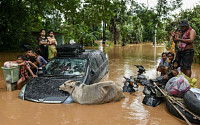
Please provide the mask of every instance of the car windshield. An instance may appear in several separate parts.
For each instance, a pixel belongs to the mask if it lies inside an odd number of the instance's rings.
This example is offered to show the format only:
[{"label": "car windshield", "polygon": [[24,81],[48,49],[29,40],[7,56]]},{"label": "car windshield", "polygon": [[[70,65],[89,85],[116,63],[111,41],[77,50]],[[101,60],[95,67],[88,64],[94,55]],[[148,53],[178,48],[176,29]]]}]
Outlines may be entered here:
[{"label": "car windshield", "polygon": [[45,69],[46,67],[45,75],[62,76],[78,76],[83,77],[85,75],[86,69],[87,60],[85,59],[80,59],[68,58],[66,59],[54,59],[49,62],[46,66]]}]

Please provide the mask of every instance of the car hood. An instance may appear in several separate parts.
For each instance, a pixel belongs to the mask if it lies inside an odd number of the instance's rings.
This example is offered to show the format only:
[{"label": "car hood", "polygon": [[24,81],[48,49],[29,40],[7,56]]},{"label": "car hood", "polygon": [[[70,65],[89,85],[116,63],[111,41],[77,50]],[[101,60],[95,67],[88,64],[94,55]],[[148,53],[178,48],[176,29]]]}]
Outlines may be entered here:
[{"label": "car hood", "polygon": [[[64,91],[59,90],[59,86],[63,84],[66,81],[70,79],[58,79],[58,78],[40,77],[36,77],[38,78],[33,78],[28,81],[24,90],[23,98],[24,100],[28,100],[37,102],[50,103],[63,103],[68,97],[69,95],[70,94]],[[81,79],[71,79],[72,80],[77,81],[81,81]]]}]

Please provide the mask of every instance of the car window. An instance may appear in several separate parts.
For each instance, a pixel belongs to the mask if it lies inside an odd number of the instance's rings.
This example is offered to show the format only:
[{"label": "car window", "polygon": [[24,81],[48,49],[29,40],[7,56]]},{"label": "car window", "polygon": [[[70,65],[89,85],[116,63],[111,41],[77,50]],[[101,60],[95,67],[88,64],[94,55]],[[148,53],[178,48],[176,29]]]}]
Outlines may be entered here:
[{"label": "car window", "polygon": [[91,68],[95,71],[99,70],[98,69],[98,66],[96,61],[97,60],[93,59],[91,61]]},{"label": "car window", "polygon": [[54,59],[49,62],[46,66],[45,69],[46,67],[46,72],[44,72],[48,75],[57,75],[55,76],[61,75],[74,76],[72,75],[84,76],[86,71],[86,67],[87,61],[86,59],[77,59],[71,58],[67,58],[65,59]]},{"label": "car window", "polygon": [[95,57],[97,61],[99,67],[103,64],[103,60],[100,54],[97,54]]}]

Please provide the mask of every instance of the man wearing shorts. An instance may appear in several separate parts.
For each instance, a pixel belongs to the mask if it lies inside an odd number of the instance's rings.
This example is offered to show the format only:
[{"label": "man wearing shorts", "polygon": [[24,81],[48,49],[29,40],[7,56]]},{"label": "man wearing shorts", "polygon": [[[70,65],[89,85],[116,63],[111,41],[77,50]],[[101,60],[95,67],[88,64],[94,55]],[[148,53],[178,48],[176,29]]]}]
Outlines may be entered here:
[{"label": "man wearing shorts", "polygon": [[181,71],[186,75],[189,77],[191,77],[192,72],[191,71],[191,67],[193,60],[194,54],[193,43],[195,39],[196,35],[196,34],[195,30],[190,27],[189,28],[189,24],[187,20],[182,20],[179,25],[181,30],[181,37],[179,38],[174,38],[174,40],[176,43],[179,42],[179,50],[177,54],[176,58],[181,68]]}]

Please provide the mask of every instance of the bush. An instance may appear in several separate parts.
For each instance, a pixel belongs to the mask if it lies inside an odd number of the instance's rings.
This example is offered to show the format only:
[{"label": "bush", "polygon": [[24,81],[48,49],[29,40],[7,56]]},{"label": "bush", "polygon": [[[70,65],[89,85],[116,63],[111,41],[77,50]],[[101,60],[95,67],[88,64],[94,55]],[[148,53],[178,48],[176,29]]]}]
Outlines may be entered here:
[{"label": "bush", "polygon": [[168,43],[167,41],[165,45],[167,50],[170,50],[172,46],[172,41],[168,41]]}]

